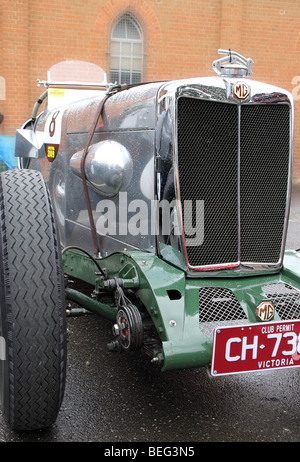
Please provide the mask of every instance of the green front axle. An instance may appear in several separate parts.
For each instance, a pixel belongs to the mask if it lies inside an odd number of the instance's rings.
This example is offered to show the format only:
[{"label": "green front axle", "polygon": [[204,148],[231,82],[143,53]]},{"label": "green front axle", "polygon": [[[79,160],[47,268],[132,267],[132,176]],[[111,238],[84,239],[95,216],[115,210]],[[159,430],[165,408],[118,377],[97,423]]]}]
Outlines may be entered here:
[{"label": "green front axle", "polygon": [[[199,314],[199,298],[203,288],[214,288],[227,289],[232,292],[238,301],[245,318],[245,323],[252,323],[259,322],[256,316],[256,308],[265,297],[262,287],[270,284],[283,283],[300,290],[300,252],[286,251],[283,268],[278,274],[230,278],[189,278],[184,271],[170,264],[153,254],[140,251],[134,251],[114,254],[102,259],[97,258],[97,267],[95,260],[75,249],[71,249],[63,253],[63,265],[65,274],[70,278],[77,278],[90,284],[93,289],[90,296],[66,287],[66,296],[88,310],[114,322],[119,308],[112,303],[103,303],[102,295],[113,291],[116,281],[120,281],[124,290],[133,295],[142,314],[143,321],[149,326],[149,321],[154,326],[162,347],[162,352],[157,359],[162,363],[162,370],[205,366],[210,364],[212,349],[212,336],[201,329],[201,322]],[[273,320],[279,320],[280,316],[276,312]]]}]

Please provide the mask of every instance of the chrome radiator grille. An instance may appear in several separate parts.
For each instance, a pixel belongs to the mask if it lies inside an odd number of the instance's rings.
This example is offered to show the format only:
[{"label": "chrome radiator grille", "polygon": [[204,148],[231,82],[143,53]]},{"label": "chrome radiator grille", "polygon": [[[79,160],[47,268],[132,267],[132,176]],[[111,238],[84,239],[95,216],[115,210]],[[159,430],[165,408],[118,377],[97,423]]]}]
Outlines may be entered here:
[{"label": "chrome radiator grille", "polygon": [[235,295],[230,289],[215,287],[204,287],[199,290],[199,328],[205,335],[212,336],[214,328],[221,326],[230,325],[244,324],[248,322],[247,317]]},{"label": "chrome radiator grille", "polygon": [[[183,211],[183,221],[187,219],[192,220],[194,227],[198,226],[194,212],[192,218],[184,214],[185,200],[193,201],[193,211],[196,211],[196,200],[204,201],[204,238],[200,245],[194,245],[190,235],[184,234],[186,245],[186,256],[190,267],[210,267],[237,266],[242,262],[277,264],[280,259],[286,211],[287,189],[289,171],[290,139],[290,109],[288,104],[262,104],[240,105],[182,97],[178,98],[178,165],[180,198]],[[184,221],[183,228],[187,229]]]},{"label": "chrome radiator grille", "polygon": [[274,305],[276,310],[279,315],[281,320],[296,319],[300,319],[300,291],[294,288],[287,284],[279,282],[281,283],[275,283],[263,286],[263,291],[268,299],[270,299]]}]

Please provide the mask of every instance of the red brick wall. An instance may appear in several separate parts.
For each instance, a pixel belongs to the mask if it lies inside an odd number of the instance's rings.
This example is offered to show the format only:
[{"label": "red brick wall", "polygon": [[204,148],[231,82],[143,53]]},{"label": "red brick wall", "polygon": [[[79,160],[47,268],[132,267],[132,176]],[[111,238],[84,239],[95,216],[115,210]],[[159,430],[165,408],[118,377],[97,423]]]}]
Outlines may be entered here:
[{"label": "red brick wall", "polygon": [[212,61],[218,57],[216,49],[229,47],[254,60],[252,79],[264,81],[285,88],[295,95],[295,141],[294,178],[300,180],[300,0],[72,0],[0,0],[0,75],[6,80],[6,101],[0,101],[0,110],[6,118],[0,126],[0,134],[12,135],[30,116],[34,103],[43,90],[36,85],[36,78],[46,79],[48,69],[57,62],[69,59],[79,59],[94,62],[107,70],[108,39],[111,26],[118,16],[128,8],[137,16],[146,36],[147,48],[147,80],[182,78],[214,74],[211,67]]},{"label": "red brick wall", "polygon": [[29,90],[29,75],[30,61],[28,52],[29,42],[28,34],[29,12],[29,2],[26,0],[16,0],[14,1],[1,1],[1,13],[0,44],[1,50],[0,75],[5,78],[6,88],[6,99],[0,102],[0,112],[4,114],[4,121],[0,126],[1,133],[10,135],[14,133],[14,129],[24,122],[24,118],[28,118],[31,104]]}]

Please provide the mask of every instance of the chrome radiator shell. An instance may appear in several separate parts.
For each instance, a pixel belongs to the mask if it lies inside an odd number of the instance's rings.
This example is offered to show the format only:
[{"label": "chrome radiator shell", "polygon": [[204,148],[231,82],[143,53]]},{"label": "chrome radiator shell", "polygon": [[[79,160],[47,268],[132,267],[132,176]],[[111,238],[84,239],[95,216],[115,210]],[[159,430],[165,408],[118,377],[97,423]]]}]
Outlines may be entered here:
[{"label": "chrome radiator shell", "polygon": [[[173,133],[173,169],[175,193],[181,208],[178,213],[182,234],[180,241],[180,251],[184,258],[186,270],[192,275],[243,275],[278,271],[282,265],[288,222],[291,190],[293,131],[293,102],[290,94],[280,88],[247,79],[238,79],[239,85],[250,88],[246,99],[238,99],[232,91],[237,79],[231,78],[205,78],[169,84],[160,89],[158,97],[158,112],[168,111]],[[184,204],[185,200],[204,201],[203,240],[198,247],[187,246],[188,236],[185,231],[184,214]],[[186,115],[190,106],[191,114]]]}]

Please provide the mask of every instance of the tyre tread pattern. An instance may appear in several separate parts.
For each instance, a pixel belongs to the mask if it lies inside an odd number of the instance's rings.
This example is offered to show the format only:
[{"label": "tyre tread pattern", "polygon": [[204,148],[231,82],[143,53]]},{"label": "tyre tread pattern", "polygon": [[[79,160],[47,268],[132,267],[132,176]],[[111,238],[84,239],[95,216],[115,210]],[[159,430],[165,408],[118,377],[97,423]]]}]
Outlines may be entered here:
[{"label": "tyre tread pattern", "polygon": [[7,356],[9,372],[9,390],[8,417],[11,427],[21,430],[29,430],[47,427],[55,421],[63,398],[65,381],[66,353],[65,299],[61,258],[55,227],[54,216],[48,191],[40,173],[33,170],[13,170],[1,174],[0,184],[1,194],[1,228],[5,299],[7,308]]}]

